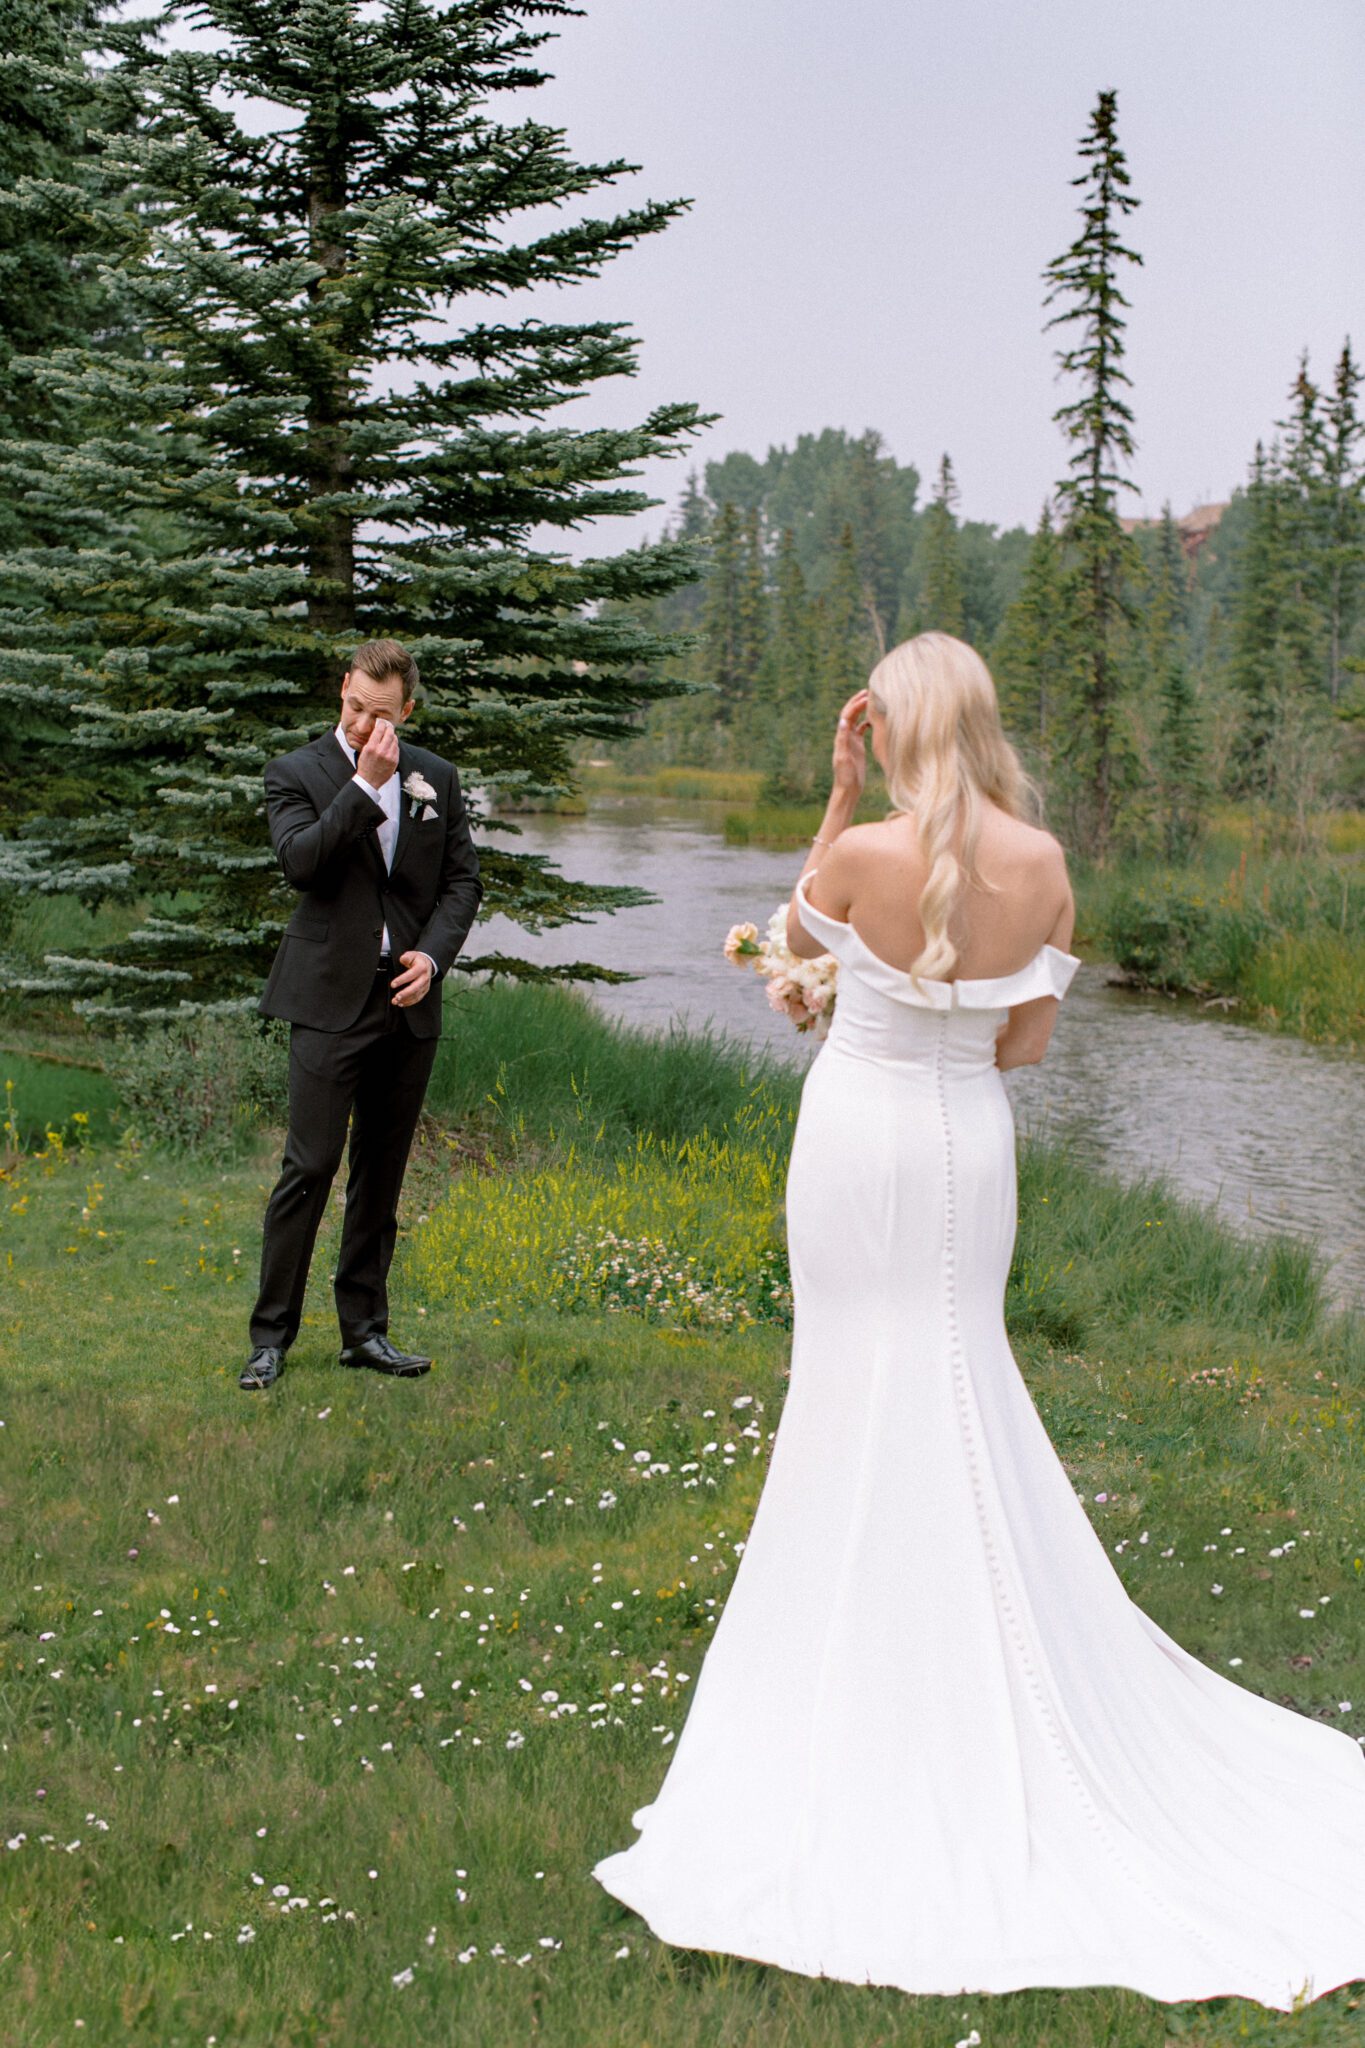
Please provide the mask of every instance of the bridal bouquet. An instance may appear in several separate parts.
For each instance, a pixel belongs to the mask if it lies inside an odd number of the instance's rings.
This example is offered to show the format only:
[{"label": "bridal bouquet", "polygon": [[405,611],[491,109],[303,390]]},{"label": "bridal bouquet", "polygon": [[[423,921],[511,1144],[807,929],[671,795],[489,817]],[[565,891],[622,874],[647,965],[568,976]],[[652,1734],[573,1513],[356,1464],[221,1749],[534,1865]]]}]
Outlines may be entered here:
[{"label": "bridal bouquet", "polygon": [[826,1034],[835,1006],[837,962],[829,953],[812,960],[793,955],[786,942],[787,905],[783,903],[773,914],[762,939],[755,924],[745,923],[732,927],[724,943],[725,956],[737,965],[751,965],[766,982],[767,1001],[774,1010],[789,1017],[800,1031],[815,1029],[820,1038]]}]

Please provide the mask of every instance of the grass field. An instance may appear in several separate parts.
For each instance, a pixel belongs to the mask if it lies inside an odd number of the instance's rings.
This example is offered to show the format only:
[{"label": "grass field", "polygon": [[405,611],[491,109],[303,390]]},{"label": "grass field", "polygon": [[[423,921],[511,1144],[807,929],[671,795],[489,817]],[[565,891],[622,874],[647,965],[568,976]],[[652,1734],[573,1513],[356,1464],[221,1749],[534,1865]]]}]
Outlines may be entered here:
[{"label": "grass field", "polygon": [[[496,2048],[537,2039],[574,2048],[954,2048],[1163,2048],[1171,2041],[1358,2047],[1365,1984],[1286,2017],[1238,2000],[1170,2008],[1114,1988],[935,2000],[802,1978],[741,1959],[668,1947],[588,1876],[660,1783],[755,1506],[784,1396],[788,1337],[780,1311],[723,1315],[780,1237],[780,1181],[795,1084],[679,1043],[665,1055],[564,995],[505,991],[453,1005],[434,1106],[409,1174],[396,1272],[394,1334],[434,1351],[437,1369],[415,1385],[341,1371],[327,1281],[340,1218],[334,1201],[316,1261],[304,1329],[281,1385],[263,1397],[236,1389],[275,1138],[221,1169],[80,1135],[80,1073],[49,1109],[59,1140],[8,1154],[0,1197],[0,1471],[5,1631],[0,1653],[0,2039],[10,2048],[73,2042]],[[1122,1190],[1052,1149],[1022,1152],[1020,1236],[1007,1305],[1016,1357],[1089,1514],[1136,1600],[1195,1654],[1263,1694],[1365,1736],[1365,1329],[1327,1313],[1314,1264],[1297,1245],[1248,1245],[1156,1186]],[[632,1242],[673,1229],[682,1214],[701,1283],[681,1308],[607,1311],[591,1271],[563,1255],[574,1217],[595,1217]],[[705,1066],[703,1107],[681,1108]]]}]

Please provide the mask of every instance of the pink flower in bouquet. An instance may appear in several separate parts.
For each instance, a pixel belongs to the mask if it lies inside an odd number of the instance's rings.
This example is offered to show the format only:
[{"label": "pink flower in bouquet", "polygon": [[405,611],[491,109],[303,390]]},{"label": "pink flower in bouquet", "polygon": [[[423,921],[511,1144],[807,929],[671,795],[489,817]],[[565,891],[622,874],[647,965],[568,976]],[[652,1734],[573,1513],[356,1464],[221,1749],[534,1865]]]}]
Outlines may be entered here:
[{"label": "pink flower in bouquet", "polygon": [[776,908],[762,937],[752,922],[732,926],[724,944],[724,955],[734,964],[753,967],[765,984],[768,1003],[773,1011],[788,1018],[800,1032],[814,1031],[819,1038],[826,1034],[835,1006],[837,965],[828,954],[813,961],[793,954],[786,940],[787,907],[784,903]]}]

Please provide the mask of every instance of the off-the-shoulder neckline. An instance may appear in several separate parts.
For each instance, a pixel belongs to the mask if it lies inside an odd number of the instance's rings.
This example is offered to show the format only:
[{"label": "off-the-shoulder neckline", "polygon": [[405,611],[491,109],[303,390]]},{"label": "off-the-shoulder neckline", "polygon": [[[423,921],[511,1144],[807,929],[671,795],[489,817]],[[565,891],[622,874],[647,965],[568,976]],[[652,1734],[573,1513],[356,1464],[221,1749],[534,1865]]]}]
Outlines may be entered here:
[{"label": "off-the-shoulder neckline", "polygon": [[845,931],[880,968],[909,982],[919,982],[927,986],[949,989],[966,987],[970,988],[1015,980],[1023,975],[1048,953],[1054,953],[1061,959],[1080,965],[1080,958],[1045,941],[1030,960],[1019,968],[1000,975],[946,979],[925,976],[915,977],[907,970],[891,963],[869,946],[849,920],[835,918],[809,902],[806,884],[811,877],[804,875],[798,878],[796,890],[805,907],[821,918]]}]

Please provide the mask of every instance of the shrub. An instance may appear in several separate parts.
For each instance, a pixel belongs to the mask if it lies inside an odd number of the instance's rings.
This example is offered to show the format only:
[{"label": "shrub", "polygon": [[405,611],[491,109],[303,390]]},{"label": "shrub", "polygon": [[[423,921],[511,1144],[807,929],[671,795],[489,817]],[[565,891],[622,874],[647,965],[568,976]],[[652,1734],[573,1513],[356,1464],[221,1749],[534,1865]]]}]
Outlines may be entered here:
[{"label": "shrub", "polygon": [[1238,988],[1257,952],[1275,930],[1270,913],[1258,904],[1215,896],[1196,879],[1170,876],[1113,890],[1102,912],[1103,937],[1119,966],[1150,987],[1207,992]]},{"label": "shrub", "polygon": [[109,1041],[104,1068],[117,1089],[123,1120],[133,1136],[143,1144],[214,1163],[239,1155],[261,1124],[282,1121],[287,1113],[288,1028],[277,1021],[245,1016],[203,1016],[120,1032]]}]

